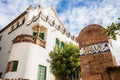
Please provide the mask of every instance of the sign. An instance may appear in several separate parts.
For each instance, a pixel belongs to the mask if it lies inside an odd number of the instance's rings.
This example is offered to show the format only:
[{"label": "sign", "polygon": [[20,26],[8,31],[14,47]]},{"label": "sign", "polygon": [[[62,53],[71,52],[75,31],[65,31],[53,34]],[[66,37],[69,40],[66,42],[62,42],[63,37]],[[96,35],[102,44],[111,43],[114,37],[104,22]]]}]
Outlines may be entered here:
[{"label": "sign", "polygon": [[110,49],[108,43],[109,42],[103,42],[105,43],[100,43],[87,46],[80,48],[80,55],[84,55],[91,54],[101,53],[110,51]]}]

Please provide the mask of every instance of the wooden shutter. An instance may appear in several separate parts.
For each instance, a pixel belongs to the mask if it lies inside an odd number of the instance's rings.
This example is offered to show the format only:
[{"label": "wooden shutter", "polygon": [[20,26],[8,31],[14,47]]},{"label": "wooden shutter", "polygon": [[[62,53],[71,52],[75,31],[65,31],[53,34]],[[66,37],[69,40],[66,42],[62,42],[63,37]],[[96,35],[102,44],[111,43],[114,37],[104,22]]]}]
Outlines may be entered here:
[{"label": "wooden shutter", "polygon": [[42,33],[40,33],[40,37],[43,41],[44,39],[44,32]]},{"label": "wooden shutter", "polygon": [[59,39],[56,38],[56,46],[59,46]]},{"label": "wooden shutter", "polygon": [[10,71],[17,71],[18,61],[13,61],[12,70]]},{"label": "wooden shutter", "polygon": [[64,42],[61,42],[61,49],[64,49],[65,45],[64,46]]},{"label": "wooden shutter", "polygon": [[37,36],[37,32],[33,32],[33,36]]},{"label": "wooden shutter", "polygon": [[41,65],[39,65],[38,70],[38,80],[46,80],[46,67]]}]

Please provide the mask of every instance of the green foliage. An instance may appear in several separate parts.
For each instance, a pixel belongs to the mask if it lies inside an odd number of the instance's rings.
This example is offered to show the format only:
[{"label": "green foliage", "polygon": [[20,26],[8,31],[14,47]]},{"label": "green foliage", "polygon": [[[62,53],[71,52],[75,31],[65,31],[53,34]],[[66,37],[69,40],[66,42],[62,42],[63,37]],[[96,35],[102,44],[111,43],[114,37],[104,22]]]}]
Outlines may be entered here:
[{"label": "green foliage", "polygon": [[[117,31],[118,30],[120,30],[120,23],[112,23],[111,25],[106,28],[103,28],[103,32],[107,34],[109,39],[111,39],[116,40],[116,36],[117,34],[120,35]],[[117,19],[120,20],[120,18]]]},{"label": "green foliage", "polygon": [[66,48],[62,49],[58,47],[54,48],[54,50],[49,53],[50,58],[51,59],[47,61],[50,63],[51,71],[58,79],[59,80],[67,80],[68,75],[72,73],[79,65],[80,67],[79,52],[79,48],[75,45],[74,45],[71,43],[67,44],[66,42],[65,47]]}]

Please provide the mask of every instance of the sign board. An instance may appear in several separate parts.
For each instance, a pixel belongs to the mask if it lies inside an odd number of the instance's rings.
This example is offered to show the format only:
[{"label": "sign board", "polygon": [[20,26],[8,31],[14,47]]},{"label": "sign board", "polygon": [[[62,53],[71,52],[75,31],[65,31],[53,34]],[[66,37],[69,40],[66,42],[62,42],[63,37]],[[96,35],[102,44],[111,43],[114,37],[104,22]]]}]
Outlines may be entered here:
[{"label": "sign board", "polygon": [[104,43],[92,44],[94,45],[85,46],[80,48],[80,55],[84,55],[93,54],[106,52],[110,51],[109,45],[108,42],[102,42]]}]

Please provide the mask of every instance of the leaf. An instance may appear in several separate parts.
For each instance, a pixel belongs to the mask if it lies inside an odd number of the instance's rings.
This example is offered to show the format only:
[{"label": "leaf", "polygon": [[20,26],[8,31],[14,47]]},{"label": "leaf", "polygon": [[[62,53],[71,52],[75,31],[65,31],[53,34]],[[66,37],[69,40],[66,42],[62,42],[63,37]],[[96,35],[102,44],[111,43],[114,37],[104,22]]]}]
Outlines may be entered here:
[{"label": "leaf", "polygon": [[50,64],[51,71],[55,76],[61,80],[66,76],[66,77],[72,73],[79,65],[80,67],[80,62],[79,58],[78,54],[79,56],[79,47],[76,47],[78,46],[71,44],[73,43],[65,43],[65,47],[66,48],[62,49],[58,47],[53,49],[54,50],[50,52],[49,55],[50,59],[48,61]]}]

